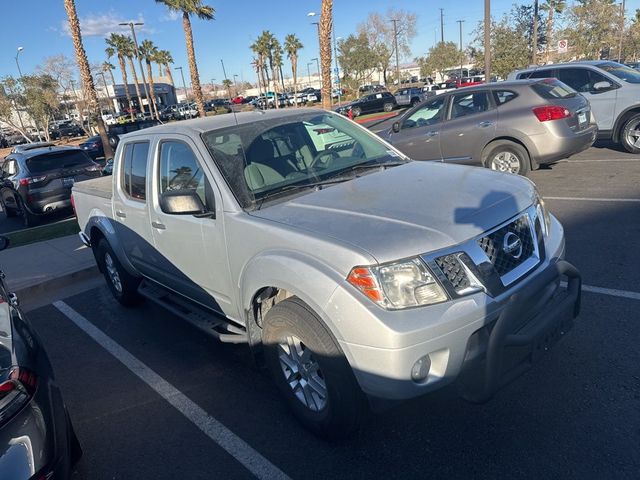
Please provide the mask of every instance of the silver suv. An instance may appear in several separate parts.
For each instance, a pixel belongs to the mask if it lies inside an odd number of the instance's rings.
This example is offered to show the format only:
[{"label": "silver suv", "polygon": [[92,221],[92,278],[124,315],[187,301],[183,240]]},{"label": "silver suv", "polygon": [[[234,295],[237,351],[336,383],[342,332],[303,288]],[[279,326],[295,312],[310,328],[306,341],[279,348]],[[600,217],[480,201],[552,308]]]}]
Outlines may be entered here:
[{"label": "silver suv", "polygon": [[599,130],[599,138],[609,139],[620,144],[628,151],[632,153],[640,153],[640,72],[624,65],[609,61],[584,61],[549,65],[512,72],[507,79],[549,78],[553,77],[558,79],[583,95],[590,102],[593,115]]}]

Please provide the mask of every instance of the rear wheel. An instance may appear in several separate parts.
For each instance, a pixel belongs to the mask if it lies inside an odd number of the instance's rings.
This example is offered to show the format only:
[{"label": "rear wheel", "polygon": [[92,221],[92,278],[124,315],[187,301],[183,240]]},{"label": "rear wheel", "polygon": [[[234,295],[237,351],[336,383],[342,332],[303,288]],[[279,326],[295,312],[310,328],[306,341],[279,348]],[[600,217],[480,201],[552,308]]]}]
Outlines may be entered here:
[{"label": "rear wheel", "polygon": [[38,222],[39,218],[35,215],[30,212],[20,197],[17,197],[16,202],[19,209],[17,213],[22,219],[23,225],[28,228],[35,226]]},{"label": "rear wheel", "polygon": [[385,103],[383,107],[385,112],[391,112],[393,109],[394,105],[391,103]]},{"label": "rear wheel", "polygon": [[530,170],[530,159],[526,149],[520,145],[510,141],[504,140],[498,140],[488,145],[487,148],[484,163],[486,167],[499,172],[517,174],[526,176]]},{"label": "rear wheel", "polygon": [[629,152],[636,154],[640,153],[640,114],[635,114],[626,121],[622,130],[620,138],[622,146]]},{"label": "rear wheel", "polygon": [[327,438],[338,438],[347,436],[357,430],[368,409],[350,366],[337,343],[319,318],[306,304],[296,297],[292,297],[277,304],[269,310],[264,320],[263,341],[267,365],[280,391],[293,413],[303,425],[318,435]]},{"label": "rear wheel", "polygon": [[135,306],[141,299],[138,289],[141,279],[133,276],[126,271],[123,267],[109,244],[105,239],[101,239],[98,244],[96,252],[96,258],[105,277],[108,286],[116,300],[125,306]]},{"label": "rear wheel", "polygon": [[2,211],[4,212],[7,217],[13,217],[17,216],[18,212],[15,207],[7,207],[6,203],[1,197],[0,200],[0,206],[2,207]]}]

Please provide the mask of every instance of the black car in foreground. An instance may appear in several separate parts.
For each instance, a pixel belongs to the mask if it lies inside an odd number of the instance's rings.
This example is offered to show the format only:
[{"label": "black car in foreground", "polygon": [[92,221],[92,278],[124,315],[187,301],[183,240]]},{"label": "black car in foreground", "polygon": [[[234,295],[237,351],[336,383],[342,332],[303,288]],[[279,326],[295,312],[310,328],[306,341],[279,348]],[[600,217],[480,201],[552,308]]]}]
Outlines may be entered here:
[{"label": "black car in foreground", "polygon": [[62,209],[71,207],[70,197],[73,184],[78,181],[99,177],[101,168],[83,150],[73,147],[61,147],[49,146],[8,154],[0,171],[0,202],[7,216],[21,216],[26,227],[34,226],[41,217]]},{"label": "black car in foreground", "polygon": [[[39,338],[32,326],[20,310],[17,296],[8,292],[4,281],[4,275],[0,270],[0,479],[7,480],[48,479],[68,479],[73,466],[83,454],[59,389],[55,383],[51,364]],[[10,241],[5,237],[0,237],[0,250],[7,248]]]},{"label": "black car in foreground", "polygon": [[337,112],[346,116],[351,112],[354,118],[362,114],[381,112],[381,111],[390,112],[397,106],[397,102],[394,96],[389,92],[385,91],[366,95],[346,105],[341,106],[336,109]]}]

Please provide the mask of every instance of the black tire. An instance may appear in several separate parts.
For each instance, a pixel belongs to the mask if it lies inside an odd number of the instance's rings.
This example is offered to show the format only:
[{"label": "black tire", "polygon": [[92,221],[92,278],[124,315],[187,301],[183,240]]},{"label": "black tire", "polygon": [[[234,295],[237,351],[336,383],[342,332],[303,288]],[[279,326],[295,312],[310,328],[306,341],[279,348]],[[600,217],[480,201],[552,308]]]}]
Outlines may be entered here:
[{"label": "black tire", "polygon": [[7,217],[15,217],[19,214],[17,210],[12,208],[8,208],[5,202],[1,199],[0,198],[0,202],[2,209]]},{"label": "black tire", "polygon": [[357,107],[355,108],[353,108],[352,111],[353,118],[355,118],[361,115],[361,109]]},{"label": "black tire", "polygon": [[[369,411],[364,396],[346,359],[338,344],[317,315],[306,304],[296,297],[292,297],[277,304],[268,311],[263,324],[263,343],[266,363],[280,391],[293,413],[304,426],[316,434],[324,438],[343,438],[357,431]],[[291,384],[297,380],[292,372],[289,379],[294,378],[289,384],[285,375],[285,367],[280,358],[281,354],[288,358],[285,347],[288,338],[297,337],[305,351],[310,350],[310,355],[306,364],[318,366],[317,375],[325,386],[326,400],[323,405],[315,396],[313,403],[316,408],[309,407],[297,397]],[[302,367],[303,375],[313,375],[312,368]],[[298,381],[298,394],[307,397]],[[298,375],[297,379],[310,378]]]},{"label": "black tire", "polygon": [[36,226],[39,222],[39,217],[31,213],[26,207],[21,197],[17,197],[16,200],[19,209],[17,213],[22,219],[23,225],[27,228]]},{"label": "black tire", "polygon": [[419,104],[420,103],[419,99],[415,98],[411,100],[410,107],[412,108]]},{"label": "black tire", "polygon": [[[522,145],[506,140],[498,140],[488,144],[483,155],[483,165],[487,168],[506,173],[518,174],[523,176],[527,176],[531,169],[531,163],[529,155],[527,151]],[[518,168],[507,169],[505,164],[514,164],[517,159]]]},{"label": "black tire", "polygon": [[383,106],[384,111],[386,112],[390,112],[393,110],[394,106],[394,104],[392,103],[385,103]]},{"label": "black tire", "polygon": [[[137,305],[141,300],[138,289],[141,279],[128,273],[123,267],[106,239],[101,239],[96,249],[96,258],[108,286],[115,299],[124,306],[129,307]],[[112,267],[115,271],[110,271]],[[117,277],[113,274],[117,272]]]},{"label": "black tire", "polygon": [[628,118],[625,122],[623,127],[620,133],[620,142],[626,151],[630,153],[636,154],[640,153],[640,147],[635,147],[633,138],[640,139],[640,135],[631,135],[631,132],[640,130],[640,114],[635,114]]}]

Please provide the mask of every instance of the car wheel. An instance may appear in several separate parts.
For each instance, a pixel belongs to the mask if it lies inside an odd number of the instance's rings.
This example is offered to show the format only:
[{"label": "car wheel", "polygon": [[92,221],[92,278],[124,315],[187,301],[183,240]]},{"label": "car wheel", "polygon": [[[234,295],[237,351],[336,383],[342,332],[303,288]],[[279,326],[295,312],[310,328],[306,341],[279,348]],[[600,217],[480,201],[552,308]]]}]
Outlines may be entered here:
[{"label": "car wheel", "polygon": [[140,302],[141,298],[138,292],[138,287],[140,283],[141,279],[133,276],[124,269],[108,242],[103,238],[98,244],[96,254],[97,260],[105,278],[108,286],[116,300],[123,305],[128,307],[133,306]]},{"label": "car wheel", "polygon": [[356,107],[352,109],[352,114],[354,118],[360,116],[361,114],[361,109]]},{"label": "car wheel", "polygon": [[0,198],[0,206],[2,207],[2,211],[5,213],[6,217],[13,217],[17,216],[18,212],[15,208],[8,208],[6,204],[3,199]]},{"label": "car wheel", "polygon": [[640,114],[635,114],[625,122],[620,138],[623,147],[630,153],[636,154],[640,153]]},{"label": "car wheel", "polygon": [[266,363],[282,395],[293,413],[303,425],[318,435],[325,438],[339,438],[347,436],[358,429],[368,410],[363,394],[358,385],[352,370],[336,341],[319,318],[306,304],[296,297],[291,297],[272,307],[265,316],[263,327],[263,342]]},{"label": "car wheel", "polygon": [[418,103],[420,103],[418,99],[415,98],[411,100],[410,106],[411,108],[415,107]]},{"label": "car wheel", "polygon": [[27,229],[36,225],[37,225],[39,218],[35,215],[29,212],[24,203],[19,196],[17,199],[17,204],[19,209],[17,213],[22,218],[23,224]]},{"label": "car wheel", "polygon": [[383,107],[384,111],[387,112],[391,112],[393,109],[394,105],[391,103],[385,103]]},{"label": "car wheel", "polygon": [[530,158],[525,148],[520,145],[510,141],[504,140],[500,140],[492,143],[487,146],[486,155],[484,155],[484,165],[493,170],[505,173],[517,174],[525,176],[530,172]]}]

